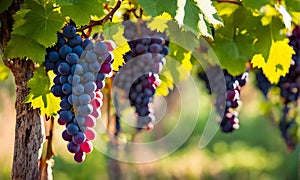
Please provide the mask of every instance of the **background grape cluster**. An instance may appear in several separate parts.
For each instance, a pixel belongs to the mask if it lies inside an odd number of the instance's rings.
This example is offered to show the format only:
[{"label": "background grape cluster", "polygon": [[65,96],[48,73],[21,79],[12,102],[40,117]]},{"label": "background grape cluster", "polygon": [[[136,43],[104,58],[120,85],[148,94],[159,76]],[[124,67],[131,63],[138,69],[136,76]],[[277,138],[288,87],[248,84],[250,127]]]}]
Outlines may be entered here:
[{"label": "background grape cluster", "polygon": [[126,65],[121,66],[115,84],[118,88],[125,90],[131,106],[133,106],[137,115],[137,124],[136,126],[138,130],[145,129],[152,129],[155,118],[153,109],[151,108],[156,89],[160,84],[159,74],[166,63],[165,57],[169,52],[168,43],[164,37],[163,33],[159,33],[155,31],[151,31],[147,26],[146,23],[134,23],[130,21],[126,21],[123,23],[125,27],[124,34],[130,47],[130,51],[126,53],[123,57]]},{"label": "background grape cluster", "polygon": [[113,60],[111,53],[109,52],[105,43],[99,40],[94,41],[88,38],[83,39],[80,35],[76,34],[76,27],[70,24],[65,26],[62,31],[57,33],[58,36],[56,45],[48,49],[44,64],[46,70],[52,70],[57,76],[53,79],[54,84],[51,89],[52,93],[57,97],[61,98],[58,122],[61,125],[65,125],[66,129],[62,132],[62,138],[68,142],[67,148],[69,152],[74,153],[74,160],[78,162],[84,161],[86,153],[89,153],[94,149],[91,141],[95,139],[96,135],[94,128],[96,123],[96,119],[101,116],[100,108],[102,104],[103,95],[100,90],[105,86],[105,77],[111,76],[112,70],[111,64]]},{"label": "background grape cluster", "polygon": [[[216,102],[215,104],[217,112],[219,113],[222,119],[220,122],[220,126],[222,131],[227,133],[239,128],[239,124],[238,113],[237,109],[241,103],[240,96],[241,90],[248,80],[248,70],[242,74],[237,76],[233,76],[229,74],[227,70],[223,70],[218,66],[211,66],[205,71],[199,72],[198,77],[205,82],[205,84],[210,94],[212,93],[216,93]],[[209,79],[206,73],[208,73],[211,75]],[[213,86],[216,91],[212,91],[212,86]]]},{"label": "background grape cluster", "polygon": [[294,49],[295,53],[292,57],[291,61],[291,65],[289,69],[289,73],[285,76],[280,78],[279,84],[274,85],[270,83],[262,72],[263,71],[256,71],[256,81],[257,87],[261,90],[263,94],[267,97],[269,91],[271,87],[277,87],[280,89],[280,93],[282,106],[282,115],[279,121],[279,128],[281,132],[282,136],[285,140],[287,145],[289,149],[294,149],[297,143],[297,135],[298,125],[296,121],[297,116],[296,109],[298,105],[299,92],[300,88],[300,27],[296,25],[292,32],[292,33],[289,37],[289,45]]}]

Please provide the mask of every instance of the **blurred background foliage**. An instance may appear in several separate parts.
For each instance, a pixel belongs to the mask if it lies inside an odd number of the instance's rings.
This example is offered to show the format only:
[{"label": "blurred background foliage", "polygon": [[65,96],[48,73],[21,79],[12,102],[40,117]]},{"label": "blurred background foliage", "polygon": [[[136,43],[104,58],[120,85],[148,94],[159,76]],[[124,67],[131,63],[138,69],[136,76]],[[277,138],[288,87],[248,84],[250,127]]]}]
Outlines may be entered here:
[{"label": "blurred background foliage", "polygon": [[[119,162],[121,170],[121,179],[203,179],[232,180],[236,179],[251,180],[261,179],[266,180],[299,179],[299,145],[294,152],[288,152],[284,142],[276,125],[269,121],[262,114],[262,107],[263,97],[253,85],[254,83],[250,81],[242,91],[241,96],[243,104],[240,113],[240,129],[230,134],[225,134],[219,131],[209,144],[204,148],[198,148],[200,138],[210,111],[212,98],[207,94],[204,85],[195,78],[199,93],[200,99],[200,115],[195,128],[188,140],[176,151],[165,158],[150,163],[136,164],[125,163]],[[109,173],[114,173],[113,160],[110,159],[96,149],[87,157],[84,163],[78,164],[72,160],[72,155],[67,152],[65,144],[60,137],[63,129],[56,124],[54,145],[56,153],[53,171],[54,179],[62,179],[66,180],[77,179],[109,179]],[[15,89],[12,76],[10,75],[8,80],[0,83],[0,162],[1,166],[0,171],[0,180],[9,179],[13,153],[13,149],[15,118],[14,101],[15,97],[14,93]],[[173,105],[168,106],[168,117],[164,117],[157,125],[153,131],[143,132],[138,135],[139,141],[144,139],[148,141],[158,136],[160,137],[170,131],[176,123],[176,119],[178,116],[178,100],[171,92],[170,98],[166,98],[168,102]],[[192,112],[184,118],[187,124],[192,116]],[[189,91],[189,87],[185,87],[187,95],[194,96]],[[191,106],[193,102],[190,104],[183,104],[180,106]],[[177,102],[175,105],[168,101]],[[255,78],[251,75],[250,80]]]}]

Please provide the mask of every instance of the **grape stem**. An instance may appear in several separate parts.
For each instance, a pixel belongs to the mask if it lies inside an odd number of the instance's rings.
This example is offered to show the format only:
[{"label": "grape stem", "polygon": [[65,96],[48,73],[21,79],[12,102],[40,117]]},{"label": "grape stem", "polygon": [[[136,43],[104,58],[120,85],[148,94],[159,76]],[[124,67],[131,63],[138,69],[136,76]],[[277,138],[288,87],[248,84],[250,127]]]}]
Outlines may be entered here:
[{"label": "grape stem", "polygon": [[[115,6],[105,17],[101,19],[96,21],[92,20],[91,19],[89,25],[82,26],[81,28],[77,29],[77,31],[82,32],[87,29],[89,29],[89,33],[90,32],[92,27],[99,25],[103,25],[109,20],[111,21],[113,17],[113,16],[118,9],[120,8],[122,1],[123,0],[118,0],[117,4]],[[88,32],[87,35],[89,35]]]}]

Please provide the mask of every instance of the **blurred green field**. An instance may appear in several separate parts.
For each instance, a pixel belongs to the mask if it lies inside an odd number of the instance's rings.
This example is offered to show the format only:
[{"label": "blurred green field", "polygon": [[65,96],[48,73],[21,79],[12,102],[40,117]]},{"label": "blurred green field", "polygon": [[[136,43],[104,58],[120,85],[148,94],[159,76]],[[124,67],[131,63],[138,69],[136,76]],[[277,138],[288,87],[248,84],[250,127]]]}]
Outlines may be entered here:
[{"label": "blurred green field", "polygon": [[[242,97],[243,105],[239,115],[240,123],[240,129],[230,134],[225,134],[218,131],[216,135],[208,145],[202,149],[198,148],[199,141],[210,110],[210,98],[201,84],[197,83],[201,100],[200,105],[200,115],[195,128],[188,140],[175,152],[160,160],[149,163],[139,164],[124,163],[120,162],[121,174],[115,172],[115,162],[104,155],[95,149],[92,153],[87,155],[86,161],[82,164],[78,164],[73,161],[72,155],[67,152],[65,144],[60,137],[63,128],[57,128],[55,131],[55,149],[57,154],[54,158],[55,162],[53,169],[53,173],[54,179],[62,179],[66,180],[81,179],[109,179],[109,173],[114,173],[118,174],[120,179],[178,179],[233,180],[295,180],[299,179],[299,162],[300,158],[299,153],[299,146],[291,153],[287,152],[284,142],[281,137],[278,128],[274,126],[271,122],[267,121],[260,111],[261,95],[254,89],[250,82],[242,92]],[[13,151],[14,117],[14,95],[11,77],[10,81],[0,82],[0,162],[1,166],[0,171],[0,179],[9,179]],[[152,133],[159,133],[163,135],[171,130],[176,122],[178,115],[176,109],[178,106],[174,105],[173,109],[168,109],[168,116],[163,119],[153,131],[143,133],[139,135],[139,140],[150,140],[156,136]],[[191,112],[183,118],[189,123],[193,112]],[[189,94],[193,96],[190,92],[190,87],[185,87],[185,93]],[[193,104],[183,104],[190,107]]]}]

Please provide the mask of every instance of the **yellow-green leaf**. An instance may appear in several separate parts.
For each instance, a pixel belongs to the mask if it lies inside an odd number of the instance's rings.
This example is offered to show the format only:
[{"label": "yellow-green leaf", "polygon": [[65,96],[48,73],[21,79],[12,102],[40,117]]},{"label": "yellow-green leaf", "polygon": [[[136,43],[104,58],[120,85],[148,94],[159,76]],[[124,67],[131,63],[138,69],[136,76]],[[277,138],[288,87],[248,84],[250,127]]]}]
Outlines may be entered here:
[{"label": "yellow-green leaf", "polygon": [[171,15],[167,13],[163,13],[162,15],[156,17],[149,23],[148,27],[152,30],[157,30],[159,32],[164,32],[168,27],[167,22],[170,20],[172,20]]},{"label": "yellow-green leaf", "polygon": [[60,108],[59,103],[60,105],[60,99],[56,97],[51,93],[50,89],[53,83],[49,80],[54,78],[54,74],[50,72],[49,73],[49,78],[47,75],[44,68],[40,67],[41,68],[36,69],[33,76],[29,81],[28,84],[29,89],[30,87],[30,93],[26,98],[25,102],[27,103],[31,103],[32,107],[35,109],[39,108],[41,110],[41,114],[52,115],[57,113],[57,112]]},{"label": "yellow-green leaf", "polygon": [[291,62],[292,55],[295,53],[293,49],[288,45],[288,41],[287,40],[283,40],[283,41],[272,42],[270,52],[267,61],[265,61],[265,58],[261,55],[263,54],[258,54],[254,55],[251,61],[252,61],[253,67],[255,67],[262,68],[263,72],[272,84],[273,83],[278,83],[279,80],[281,76],[284,76],[288,73]]},{"label": "yellow-green leaf", "polygon": [[116,34],[112,36],[113,41],[116,43],[116,47],[113,52],[114,56],[114,61],[112,65],[113,66],[113,70],[117,71],[118,70],[120,66],[122,66],[124,62],[123,55],[130,50],[130,48],[127,42],[126,37],[125,39],[123,35],[124,29],[124,27],[118,27],[118,30]]}]

